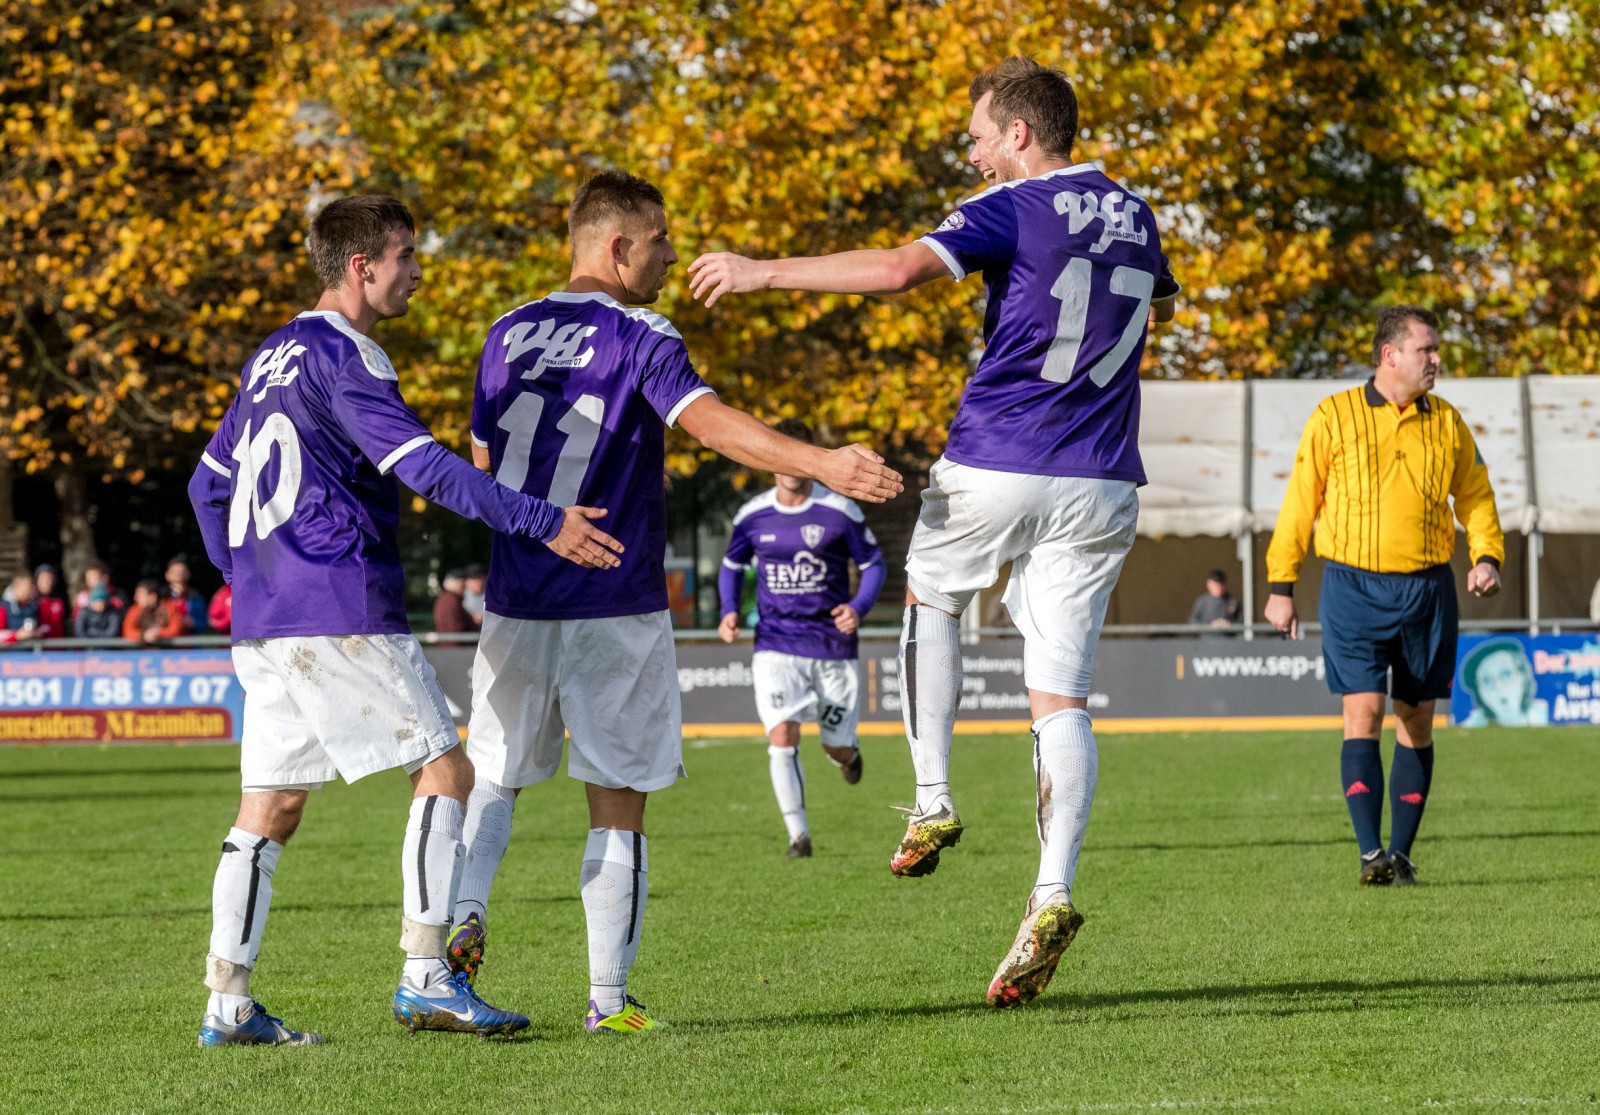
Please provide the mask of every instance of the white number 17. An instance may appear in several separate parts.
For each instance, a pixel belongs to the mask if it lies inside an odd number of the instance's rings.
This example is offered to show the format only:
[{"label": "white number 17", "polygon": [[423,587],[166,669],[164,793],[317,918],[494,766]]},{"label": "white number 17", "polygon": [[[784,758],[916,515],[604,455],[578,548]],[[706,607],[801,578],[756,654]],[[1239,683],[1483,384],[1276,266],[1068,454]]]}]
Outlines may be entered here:
[{"label": "white number 17", "polygon": [[[1062,302],[1056,332],[1041,371],[1042,379],[1066,384],[1074,376],[1087,325],[1091,286],[1092,263],[1088,258],[1078,257],[1071,260],[1051,288],[1051,294]],[[1124,364],[1145,331],[1156,276],[1134,267],[1117,266],[1111,275],[1109,289],[1111,294],[1135,300],[1137,304],[1116,345],[1086,371],[1095,386],[1103,387]]]}]

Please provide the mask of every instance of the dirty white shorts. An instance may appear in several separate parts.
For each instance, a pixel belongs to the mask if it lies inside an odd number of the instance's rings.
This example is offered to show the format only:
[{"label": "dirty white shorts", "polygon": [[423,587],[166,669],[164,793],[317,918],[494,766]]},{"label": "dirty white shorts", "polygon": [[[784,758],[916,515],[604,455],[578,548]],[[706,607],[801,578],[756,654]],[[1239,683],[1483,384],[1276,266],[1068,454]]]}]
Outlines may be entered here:
[{"label": "dirty white shorts", "polygon": [[478,775],[502,786],[519,788],[551,778],[559,768],[565,736],[570,731],[569,776],[604,788],[629,788],[644,792],[663,789],[682,777],[682,718],[670,613],[662,611],[638,615],[562,620],[522,620],[486,612],[472,674],[473,697],[466,749]]},{"label": "dirty white shorts", "polygon": [[349,783],[376,772],[401,766],[410,773],[460,743],[434,670],[412,634],[364,635],[287,637],[245,640],[233,645],[233,663],[245,694],[241,755],[243,790],[312,789],[339,776]]},{"label": "dirty white shorts", "polygon": [[784,722],[802,722],[814,711],[823,745],[845,749],[857,743],[859,677],[857,660],[817,659],[773,651],[755,651],[752,657],[752,670],[758,714],[767,734]]}]

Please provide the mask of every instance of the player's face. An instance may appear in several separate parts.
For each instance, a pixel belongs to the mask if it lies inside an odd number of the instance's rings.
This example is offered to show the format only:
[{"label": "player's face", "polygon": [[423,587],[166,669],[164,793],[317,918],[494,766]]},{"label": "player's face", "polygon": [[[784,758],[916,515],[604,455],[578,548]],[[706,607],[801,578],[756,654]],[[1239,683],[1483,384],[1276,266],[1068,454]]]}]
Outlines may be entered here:
[{"label": "player's face", "polygon": [[775,478],[776,486],[783,491],[791,493],[798,493],[804,490],[811,482],[807,479],[780,473],[776,473]]},{"label": "player's face", "polygon": [[402,228],[391,230],[387,247],[382,257],[375,261],[368,261],[367,298],[369,304],[379,315],[380,320],[399,317],[407,312],[409,301],[416,290],[422,276],[422,271],[415,255],[414,237],[410,231]]},{"label": "player's face", "polygon": [[670,242],[664,209],[652,207],[631,230],[625,261],[618,264],[618,276],[631,304],[646,305],[656,301],[663,286],[667,272],[679,260]]},{"label": "player's face", "polygon": [[1434,329],[1417,320],[1409,320],[1407,336],[1396,346],[1390,346],[1400,382],[1417,395],[1432,390],[1441,365],[1438,334]]},{"label": "player's face", "polygon": [[988,183],[994,184],[1012,181],[1023,176],[1011,139],[1009,127],[1002,129],[988,114],[993,95],[986,92],[974,106],[968,131],[973,144],[969,159]]}]

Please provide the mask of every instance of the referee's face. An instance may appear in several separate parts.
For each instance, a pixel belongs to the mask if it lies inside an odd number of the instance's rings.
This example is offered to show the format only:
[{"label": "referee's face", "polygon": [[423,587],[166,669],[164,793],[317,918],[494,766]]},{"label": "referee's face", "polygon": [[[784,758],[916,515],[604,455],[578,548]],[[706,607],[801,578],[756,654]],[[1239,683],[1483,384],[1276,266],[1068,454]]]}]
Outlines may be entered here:
[{"label": "referee's face", "polygon": [[1396,379],[1414,398],[1432,389],[1440,368],[1439,339],[1436,331],[1424,323],[1414,319],[1409,321],[1407,335],[1400,345],[1392,349],[1396,365]]}]

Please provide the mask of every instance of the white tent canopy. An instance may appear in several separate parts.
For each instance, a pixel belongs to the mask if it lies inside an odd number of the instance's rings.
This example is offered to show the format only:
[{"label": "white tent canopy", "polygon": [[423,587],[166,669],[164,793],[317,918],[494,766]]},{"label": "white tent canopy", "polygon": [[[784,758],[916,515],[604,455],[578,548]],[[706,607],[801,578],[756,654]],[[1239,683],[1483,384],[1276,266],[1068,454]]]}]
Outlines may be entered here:
[{"label": "white tent canopy", "polygon": [[[1323,397],[1353,387],[1351,380],[1148,382],[1142,385],[1141,447],[1150,484],[1142,490],[1139,532],[1146,535],[1234,536],[1273,528],[1306,420]],[[1441,380],[1435,391],[1463,413],[1489,467],[1502,526],[1509,531],[1556,533],[1600,533],[1600,376],[1534,377],[1523,379],[1478,378]]]}]

